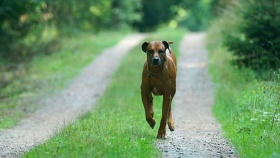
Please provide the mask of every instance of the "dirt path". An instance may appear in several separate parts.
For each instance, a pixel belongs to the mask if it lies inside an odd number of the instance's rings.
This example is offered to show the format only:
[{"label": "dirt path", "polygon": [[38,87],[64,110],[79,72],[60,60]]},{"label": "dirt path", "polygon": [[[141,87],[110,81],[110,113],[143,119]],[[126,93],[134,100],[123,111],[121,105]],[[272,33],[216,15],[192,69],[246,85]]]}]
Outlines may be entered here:
[{"label": "dirt path", "polygon": [[20,124],[11,129],[0,131],[0,158],[9,157],[18,157],[36,145],[45,141],[57,131],[65,126],[70,122],[91,109],[98,99],[104,92],[110,80],[112,73],[116,70],[121,59],[128,51],[139,43],[145,36],[142,34],[134,34],[123,39],[119,44],[112,48],[106,50],[84,69],[83,69],[78,77],[74,79],[68,87],[57,96],[44,100],[40,103],[38,103],[41,108],[29,117],[21,121]]},{"label": "dirt path", "polygon": [[175,122],[175,132],[169,132],[166,140],[161,140],[157,142],[157,146],[163,153],[163,157],[201,158],[224,157],[236,157],[234,150],[230,145],[223,137],[221,133],[220,127],[212,115],[211,108],[214,102],[213,90],[213,86],[208,73],[207,52],[206,54],[204,39],[206,34],[200,33],[195,33],[186,35],[180,45],[180,57],[178,63],[177,90],[174,100],[173,114]]}]

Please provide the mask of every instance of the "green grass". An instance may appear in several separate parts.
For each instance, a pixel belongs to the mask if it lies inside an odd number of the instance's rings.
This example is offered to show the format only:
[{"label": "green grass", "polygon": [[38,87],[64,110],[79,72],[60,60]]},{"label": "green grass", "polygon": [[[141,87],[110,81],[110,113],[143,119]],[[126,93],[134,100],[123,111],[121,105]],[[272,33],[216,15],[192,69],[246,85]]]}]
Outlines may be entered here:
[{"label": "green grass", "polygon": [[[60,39],[61,49],[48,55],[36,55],[30,63],[25,63],[19,75],[7,86],[0,90],[0,129],[8,128],[18,123],[18,121],[28,113],[33,112],[37,107],[36,103],[44,97],[55,94],[60,89],[67,85],[71,79],[77,75],[82,68],[95,58],[96,55],[100,53],[103,49],[107,48],[115,44],[123,37],[125,33],[117,32],[104,32],[97,35],[89,34],[83,34],[75,37]],[[11,76],[11,73],[19,73],[17,72],[1,72],[6,74],[6,76]]]},{"label": "green grass", "polygon": [[[146,122],[142,103],[140,93],[141,74],[143,64],[147,56],[141,51],[141,42],[137,47],[132,50],[123,60],[118,70],[114,74],[110,84],[104,96],[101,98],[93,111],[79,119],[75,122],[71,124],[44,144],[40,145],[24,155],[23,157],[158,157],[161,155],[159,151],[155,146],[154,142],[156,138],[158,123],[153,131]],[[162,29],[152,36],[146,41],[153,40],[166,40],[175,42],[172,48],[178,53],[179,42],[184,34],[184,30],[181,29],[171,30]],[[161,97],[155,97],[155,119],[159,122],[161,115]]]},{"label": "green grass", "polygon": [[280,71],[278,71],[267,73],[260,79],[256,73],[251,70],[244,68],[238,68],[229,62],[234,58],[221,43],[221,33],[218,28],[224,26],[219,23],[210,30],[208,38],[209,44],[210,70],[216,87],[215,104],[213,110],[214,115],[219,121],[221,123],[226,136],[232,143],[235,146],[240,157],[252,158],[259,157],[265,158],[276,157],[280,157],[280,82]]}]

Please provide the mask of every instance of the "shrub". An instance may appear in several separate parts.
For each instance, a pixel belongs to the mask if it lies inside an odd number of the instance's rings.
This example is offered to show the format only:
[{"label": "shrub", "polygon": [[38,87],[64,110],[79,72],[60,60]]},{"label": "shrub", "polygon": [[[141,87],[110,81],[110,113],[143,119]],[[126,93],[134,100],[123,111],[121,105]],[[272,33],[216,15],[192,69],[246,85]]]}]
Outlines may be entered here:
[{"label": "shrub", "polygon": [[38,22],[35,8],[37,4],[37,2],[29,0],[27,1],[19,1],[1,0],[0,3],[0,54],[0,58],[3,57],[14,55],[14,52],[11,51],[11,47],[13,47],[13,43],[19,41],[17,40],[26,36],[30,30],[34,29],[34,27]]},{"label": "shrub", "polygon": [[274,0],[248,0],[244,1],[239,1],[236,6],[237,6],[233,13],[238,19],[239,17],[238,23],[234,24],[236,28],[234,32],[231,32],[231,30],[225,30],[224,38],[225,42],[224,43],[233,54],[237,56],[236,60],[239,65],[244,65],[252,68],[256,70],[263,69],[278,68],[280,61],[280,8],[280,1]]}]

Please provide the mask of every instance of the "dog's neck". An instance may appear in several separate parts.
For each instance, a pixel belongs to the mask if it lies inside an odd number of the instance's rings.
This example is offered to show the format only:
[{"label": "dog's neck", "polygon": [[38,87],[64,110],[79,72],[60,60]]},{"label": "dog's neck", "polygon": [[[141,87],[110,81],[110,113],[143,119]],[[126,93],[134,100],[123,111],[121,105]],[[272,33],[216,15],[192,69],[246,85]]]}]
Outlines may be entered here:
[{"label": "dog's neck", "polygon": [[147,67],[147,71],[148,71],[150,79],[152,77],[160,77],[165,69],[166,67],[166,62],[162,63],[161,65],[157,66],[152,65],[148,63]]}]

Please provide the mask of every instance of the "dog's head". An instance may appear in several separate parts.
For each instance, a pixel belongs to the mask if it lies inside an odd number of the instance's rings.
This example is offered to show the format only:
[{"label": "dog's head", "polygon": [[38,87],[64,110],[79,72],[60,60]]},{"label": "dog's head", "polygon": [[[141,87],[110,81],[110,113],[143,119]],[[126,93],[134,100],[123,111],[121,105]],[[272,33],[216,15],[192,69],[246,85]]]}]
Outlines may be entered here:
[{"label": "dog's head", "polygon": [[171,53],[171,51],[169,49],[169,42],[170,44],[173,42],[159,41],[153,41],[149,42],[144,42],[142,45],[142,49],[147,55],[147,63],[148,61],[151,65],[156,66],[162,65],[165,62],[166,58],[166,53]]}]

